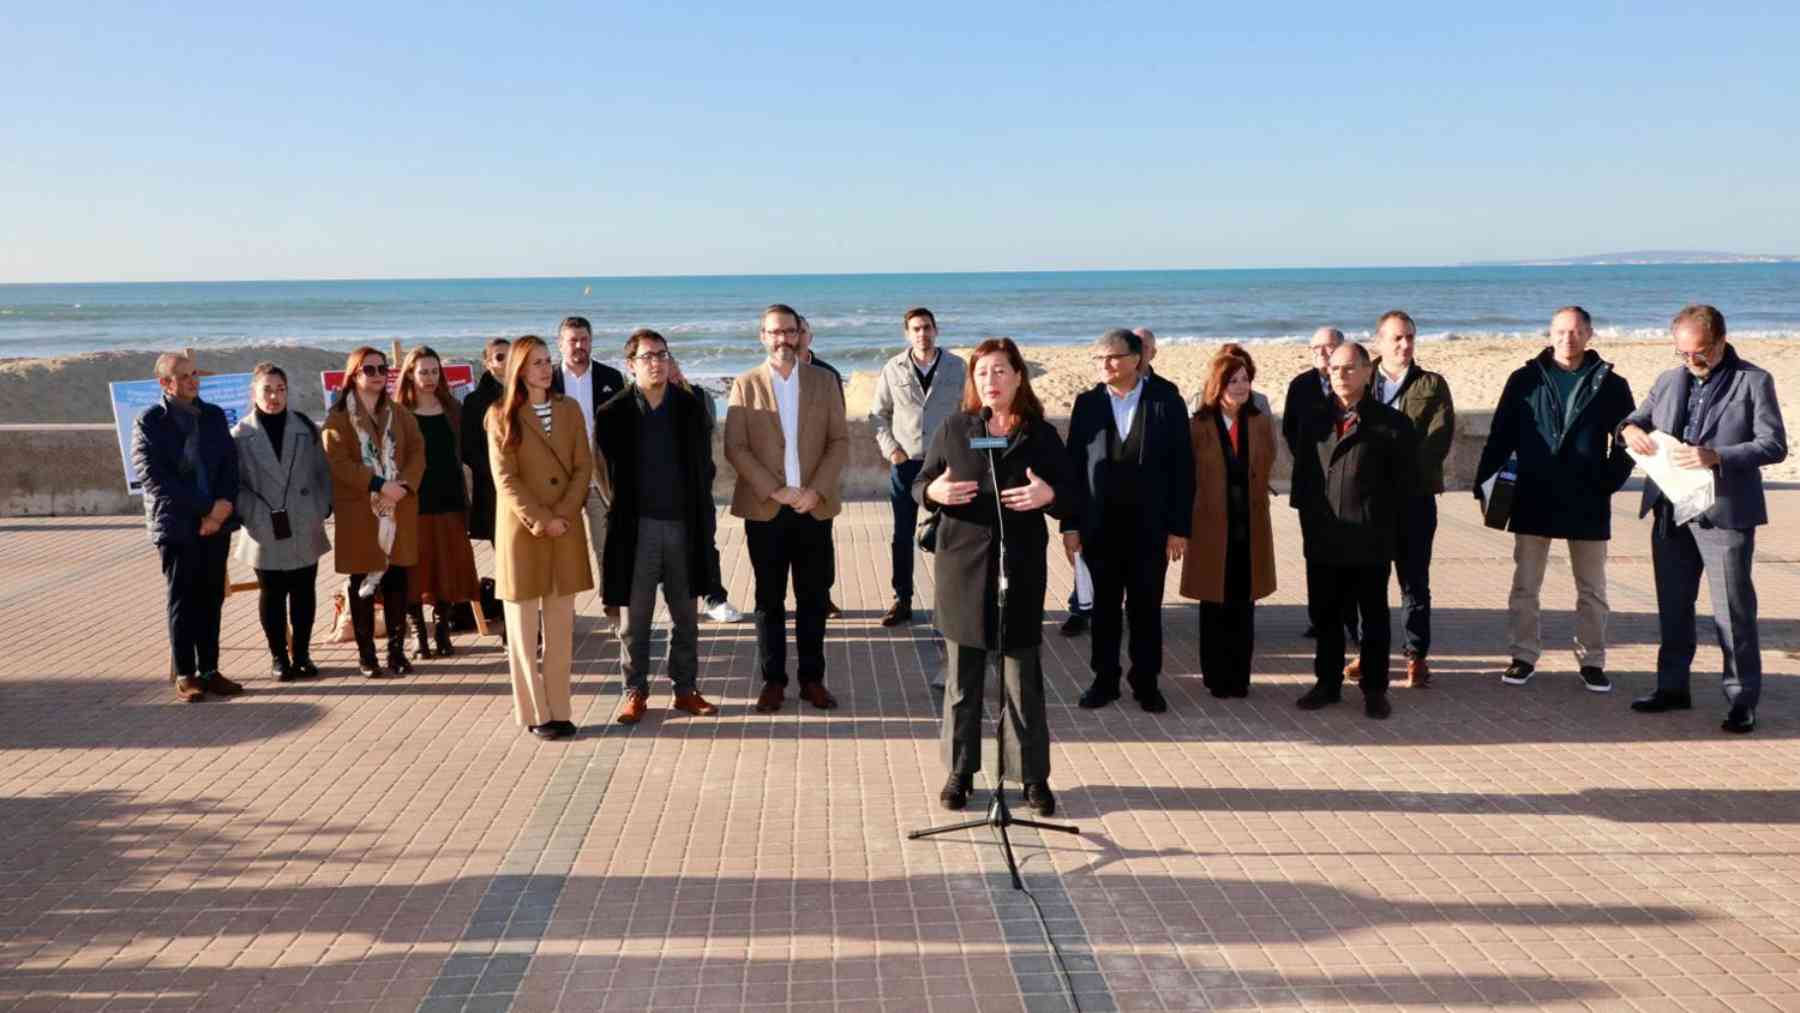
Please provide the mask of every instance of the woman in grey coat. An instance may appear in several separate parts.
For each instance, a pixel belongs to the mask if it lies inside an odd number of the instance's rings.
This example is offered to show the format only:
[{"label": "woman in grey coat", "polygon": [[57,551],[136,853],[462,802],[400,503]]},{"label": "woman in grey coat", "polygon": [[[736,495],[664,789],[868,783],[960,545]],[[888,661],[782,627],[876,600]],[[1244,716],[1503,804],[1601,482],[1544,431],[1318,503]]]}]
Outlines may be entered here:
[{"label": "woman in grey coat", "polygon": [[[235,509],[244,523],[235,556],[255,570],[260,584],[259,614],[272,658],[271,673],[279,682],[320,674],[308,651],[316,609],[317,562],[331,548],[323,527],[332,505],[331,473],[315,425],[305,414],[287,409],[287,377],[281,368],[266,361],[255,366],[252,376],[253,413],[239,421],[233,431],[242,479]],[[288,625],[293,631],[292,656],[288,654]]]}]

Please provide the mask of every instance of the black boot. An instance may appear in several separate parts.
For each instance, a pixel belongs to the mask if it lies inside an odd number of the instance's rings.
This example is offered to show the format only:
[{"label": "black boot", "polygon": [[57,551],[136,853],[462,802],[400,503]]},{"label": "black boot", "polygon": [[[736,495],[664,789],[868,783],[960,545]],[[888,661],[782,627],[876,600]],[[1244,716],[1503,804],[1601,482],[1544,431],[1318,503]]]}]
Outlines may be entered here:
[{"label": "black boot", "polygon": [[387,666],[395,676],[414,673],[415,669],[408,660],[405,641],[405,625],[403,621],[390,625],[388,631]]},{"label": "black boot", "polygon": [[387,666],[395,676],[409,674],[415,671],[406,656],[405,632],[408,620],[407,589],[406,583],[407,571],[391,567],[384,578],[384,609],[389,617],[388,632]]},{"label": "black boot", "polygon": [[451,638],[451,624],[450,617],[453,605],[435,605],[433,611],[436,648],[437,654],[442,657],[449,657],[455,653]]},{"label": "black boot", "polygon": [[379,678],[386,675],[377,658],[374,634],[374,601],[352,592],[348,597],[359,660],[359,670],[362,675],[372,678]]},{"label": "black boot", "polygon": [[433,653],[424,614],[423,604],[414,604],[409,607],[408,613],[416,640],[416,647],[413,653],[413,658],[424,659],[429,659],[433,657]]}]

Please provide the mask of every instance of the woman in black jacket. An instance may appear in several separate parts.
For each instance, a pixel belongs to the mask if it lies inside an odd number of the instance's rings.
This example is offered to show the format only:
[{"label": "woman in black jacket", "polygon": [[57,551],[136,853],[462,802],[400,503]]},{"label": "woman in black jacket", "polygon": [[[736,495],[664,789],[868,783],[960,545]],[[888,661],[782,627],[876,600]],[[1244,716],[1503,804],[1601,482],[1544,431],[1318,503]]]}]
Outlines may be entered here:
[{"label": "woman in black jacket", "polygon": [[[1002,653],[1007,706],[1002,716],[1002,775],[1022,781],[1025,802],[1041,816],[1053,815],[1055,803],[1049,787],[1049,746],[1039,651],[1046,584],[1047,515],[1063,519],[1076,513],[1081,492],[1061,441],[1031,389],[1023,356],[1010,338],[994,338],[976,347],[965,382],[962,411],[939,427],[912,490],[925,509],[942,511],[936,546],[936,618],[948,650],[942,751],[950,775],[939,797],[945,809],[963,809],[980,765],[982,708],[987,651]],[[972,440],[1000,440],[997,450],[974,449]],[[998,540],[1003,530],[1006,570],[1001,574]],[[1000,586],[1006,585],[1002,615]]]}]

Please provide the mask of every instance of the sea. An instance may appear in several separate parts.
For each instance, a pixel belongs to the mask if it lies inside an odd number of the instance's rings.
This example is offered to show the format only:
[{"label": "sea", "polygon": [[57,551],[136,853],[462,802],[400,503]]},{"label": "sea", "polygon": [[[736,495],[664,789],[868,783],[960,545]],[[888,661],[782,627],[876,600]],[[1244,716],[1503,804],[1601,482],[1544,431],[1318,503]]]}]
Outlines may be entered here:
[{"label": "sea", "polygon": [[955,347],[1002,334],[1027,345],[1081,345],[1113,327],[1152,327],[1162,343],[1297,342],[1323,324],[1366,338],[1383,311],[1402,307],[1416,319],[1422,341],[1542,336],[1554,308],[1575,302],[1589,308],[1602,339],[1666,336],[1669,317],[1686,302],[1708,302],[1722,308],[1734,336],[1800,337],[1800,262],[1734,264],[1017,272],[914,274],[26,284],[0,284],[0,357],[40,357],[106,350],[302,345],[348,350],[360,344],[429,343],[447,357],[472,361],[490,336],[553,335],[561,317],[580,314],[593,321],[596,355],[618,347],[634,328],[651,327],[664,335],[690,375],[726,375],[745,369],[763,356],[756,337],[760,311],[767,303],[789,303],[808,316],[815,334],[814,353],[844,371],[871,368],[901,347],[901,315],[912,305],[928,306],[937,316],[943,341]]}]

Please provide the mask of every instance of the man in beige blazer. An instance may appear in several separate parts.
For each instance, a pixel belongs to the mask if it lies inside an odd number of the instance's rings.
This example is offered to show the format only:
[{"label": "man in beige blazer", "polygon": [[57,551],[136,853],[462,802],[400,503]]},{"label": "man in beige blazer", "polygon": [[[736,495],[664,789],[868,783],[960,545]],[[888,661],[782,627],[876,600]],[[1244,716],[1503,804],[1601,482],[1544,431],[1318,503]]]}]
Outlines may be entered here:
[{"label": "man in beige blazer", "polygon": [[837,701],[824,687],[823,641],[829,588],[832,580],[830,520],[841,510],[840,482],[848,456],[848,435],[841,391],[831,373],[800,361],[799,313],[778,303],[764,311],[759,335],[768,359],[737,378],[730,389],[724,438],[725,455],[737,475],[730,512],[745,521],[746,540],[755,576],[759,662],[764,683],[756,708],[765,714],[781,709],[786,688],[786,594],[791,571],[796,601],[795,633],[799,695],[819,709],[833,709]]}]

